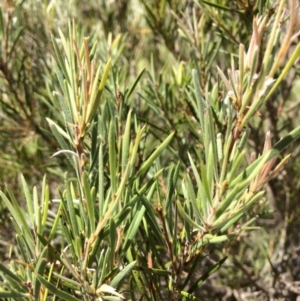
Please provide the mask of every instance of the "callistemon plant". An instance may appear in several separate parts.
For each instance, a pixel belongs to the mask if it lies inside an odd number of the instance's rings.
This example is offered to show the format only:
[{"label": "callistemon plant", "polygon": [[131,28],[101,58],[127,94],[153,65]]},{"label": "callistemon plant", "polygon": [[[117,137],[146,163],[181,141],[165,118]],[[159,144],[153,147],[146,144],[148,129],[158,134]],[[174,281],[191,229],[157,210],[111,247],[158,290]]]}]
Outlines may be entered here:
[{"label": "callistemon plant", "polygon": [[[256,118],[263,118],[262,110],[300,54],[300,45],[288,56],[291,44],[299,35],[297,24],[296,1],[291,1],[288,15],[285,1],[280,1],[274,16],[267,13],[253,18],[252,36],[248,47],[242,44],[236,47],[229,71],[219,67],[210,68],[214,80],[212,89],[209,84],[203,86],[196,55],[185,69],[183,62],[173,69],[176,79],[172,85],[163,85],[164,77],[155,78],[154,55],[151,64],[152,70],[140,69],[135,79],[128,85],[119,58],[122,49],[121,36],[108,35],[108,41],[99,41],[101,48],[93,38],[84,37],[74,20],[68,24],[68,37],[59,29],[58,34],[52,36],[53,51],[52,64],[55,75],[52,79],[53,88],[48,105],[55,114],[45,117],[60,149],[51,156],[66,157],[70,168],[61,171],[64,175],[56,195],[51,197],[45,176],[39,194],[36,186],[31,193],[25,178],[21,177],[25,200],[21,205],[7,185],[0,195],[11,216],[16,235],[16,243],[8,263],[0,263],[1,278],[0,299],[11,300],[197,300],[197,288],[226,261],[227,253],[203,272],[198,272],[200,266],[210,255],[210,249],[230,243],[247,230],[251,229],[255,218],[249,211],[260,209],[255,205],[265,202],[264,185],[283,168],[290,154],[279,160],[279,153],[300,136],[300,126],[272,145],[270,131],[265,132],[265,143],[256,154],[248,143],[251,137],[251,125]],[[172,102],[183,100],[187,109],[183,115],[190,132],[186,137],[174,125],[180,124],[181,117],[168,113],[168,108],[176,108]],[[174,10],[171,14],[177,20],[183,36],[195,46],[199,42],[187,35],[191,34]],[[160,24],[145,2],[149,16],[148,23],[154,27]],[[194,10],[191,27],[196,30],[201,24]],[[184,155],[182,146],[194,145]],[[285,32],[280,29],[283,22],[289,22]],[[162,34],[170,51],[175,51],[167,41],[167,36]],[[96,51],[107,50],[100,58]],[[163,14],[165,6],[161,6],[159,14]],[[144,82],[144,74],[149,76]]]}]

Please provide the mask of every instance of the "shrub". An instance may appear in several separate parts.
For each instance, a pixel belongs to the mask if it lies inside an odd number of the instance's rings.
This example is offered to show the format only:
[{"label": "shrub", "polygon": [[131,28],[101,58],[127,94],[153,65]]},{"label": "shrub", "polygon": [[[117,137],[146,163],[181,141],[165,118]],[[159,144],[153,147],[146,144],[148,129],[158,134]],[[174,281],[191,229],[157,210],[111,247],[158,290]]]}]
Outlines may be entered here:
[{"label": "shrub", "polygon": [[[50,109],[46,119],[59,148],[52,156],[66,158],[57,191],[49,187],[45,176],[39,192],[37,186],[32,189],[23,175],[21,179],[25,201],[21,204],[7,184],[0,195],[10,215],[16,233],[14,246],[9,255],[9,264],[0,263],[1,279],[0,297],[4,300],[118,300],[122,299],[139,300],[197,300],[210,297],[200,293],[202,283],[222,266],[233,249],[232,245],[251,230],[257,229],[255,224],[256,216],[266,206],[265,185],[280,172],[291,155],[280,157],[280,153],[300,136],[300,126],[284,134],[282,139],[273,144],[270,131],[265,131],[264,146],[257,144],[254,150],[251,133],[263,117],[261,112],[287,75],[300,54],[300,45],[291,46],[298,36],[297,29],[296,1],[291,1],[290,13],[285,12],[285,1],[280,1],[276,11],[269,10],[266,4],[246,9],[252,12],[252,32],[248,48],[237,40],[247,40],[248,13],[240,8],[205,1],[197,2],[185,11],[171,2],[141,2],[147,14],[145,20],[158,39],[162,39],[166,47],[158,52],[175,64],[157,76],[156,69],[164,59],[156,58],[154,47],[150,62],[142,69],[144,56],[139,57],[134,67],[130,66],[136,54],[126,50],[126,37],[109,33],[111,29],[108,7],[102,6],[107,16],[103,20],[107,41],[97,41],[97,34],[85,38],[83,25],[71,20],[66,26],[67,35],[60,28],[51,35],[53,58],[47,58],[43,69],[46,85],[39,95],[43,110]],[[235,19],[229,24],[224,23],[229,13],[240,17],[246,23],[240,27]],[[180,54],[185,61],[180,61],[171,57],[179,55],[179,46],[188,48]],[[201,43],[206,29],[213,38]],[[8,82],[5,86],[12,92],[18,89]],[[52,144],[52,135],[42,132],[48,142]],[[134,43],[136,37],[128,35],[127,41]],[[2,23],[2,36],[9,28]],[[123,24],[117,30],[126,31],[128,26]],[[213,37],[215,30],[225,36]],[[236,25],[242,29],[238,32],[231,30]],[[125,20],[119,10],[115,16]],[[16,103],[22,104],[22,99],[15,98]],[[5,98],[11,95],[5,90]],[[230,60],[230,67],[224,60]]]}]

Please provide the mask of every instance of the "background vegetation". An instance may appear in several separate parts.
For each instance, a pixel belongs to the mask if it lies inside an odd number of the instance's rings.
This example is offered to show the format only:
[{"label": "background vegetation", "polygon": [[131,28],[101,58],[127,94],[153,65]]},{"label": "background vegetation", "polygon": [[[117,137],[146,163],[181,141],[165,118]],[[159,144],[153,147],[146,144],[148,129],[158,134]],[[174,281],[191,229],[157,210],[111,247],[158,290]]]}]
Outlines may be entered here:
[{"label": "background vegetation", "polygon": [[[298,300],[300,293],[299,188],[299,147],[297,142],[290,145],[278,158],[278,162],[290,153],[292,158],[264,185],[266,193],[223,231],[221,226],[210,233],[223,240],[196,246],[200,250],[195,262],[190,258],[190,266],[176,267],[176,259],[168,257],[177,234],[183,237],[191,230],[189,240],[194,240],[193,228],[178,213],[180,205],[193,216],[195,208],[185,204],[199,194],[199,171],[202,180],[209,167],[208,151],[199,106],[203,98],[211,104],[210,116],[215,132],[227,138],[228,121],[226,104],[235,72],[241,65],[241,43],[248,50],[253,43],[253,32],[259,31],[259,45],[247,70],[262,75],[280,57],[272,77],[279,78],[299,46],[300,14],[298,1],[228,1],[150,0],[88,1],[39,1],[35,0],[13,1],[4,0],[0,5],[0,189],[4,191],[0,205],[0,225],[1,291],[27,291],[30,295],[7,295],[7,301],[16,298],[48,300],[56,292],[50,276],[45,283],[36,275],[50,275],[37,254],[52,253],[50,245],[58,249],[60,265],[51,268],[61,282],[55,287],[70,294],[65,296],[58,292],[57,299],[80,298],[122,298],[101,284],[108,283],[129,300],[178,300],[182,298],[204,300]],[[266,140],[269,148],[299,125],[300,85],[299,60],[295,60],[276,89],[253,113],[241,131],[232,129],[233,139],[240,140],[244,131],[248,133],[245,156],[238,170],[244,170],[263,151]],[[100,85],[107,71],[106,89],[101,90],[101,109],[91,116],[79,136],[73,130],[82,111],[67,119],[62,103],[68,98],[66,91],[82,93],[81,84],[88,69],[88,56],[102,74],[94,81]],[[91,277],[99,290],[93,294],[90,287],[78,293],[74,287],[87,285],[77,274],[81,267],[100,270],[83,260],[80,253],[96,232],[103,239],[98,247],[108,251],[97,254],[96,247],[91,248],[95,261],[104,270]],[[41,210],[41,238],[30,233],[37,233],[33,226],[28,228],[27,239],[32,236],[32,245],[20,249],[20,234],[12,227],[20,213],[13,213],[19,205],[25,211],[24,218],[38,218],[37,210],[49,197],[49,217]],[[113,209],[115,219],[106,216],[99,204],[102,192],[104,208],[109,208],[110,195],[117,195],[127,171],[127,161],[131,163],[127,186],[119,193],[123,205]],[[280,35],[276,34],[268,66],[264,66],[273,24],[282,3],[283,11],[280,21]],[[87,209],[88,214],[79,212],[81,207],[71,203],[88,197],[88,190],[100,211],[93,214]],[[65,130],[71,138],[67,142],[68,150],[77,153],[77,160],[69,153],[62,152],[62,143],[55,134],[56,125]],[[70,209],[74,210],[74,215],[98,218],[108,222],[97,230],[92,223],[71,220]],[[23,284],[7,287],[4,279],[11,276],[2,266],[7,266],[23,280]],[[78,82],[65,89],[60,79],[75,71]],[[50,224],[55,222],[58,210],[62,216],[61,224],[70,224],[69,231],[59,227],[52,233]],[[73,230],[85,243],[69,251],[68,246],[76,241],[76,235],[63,240]],[[258,16],[264,16],[267,25],[262,34],[255,26]],[[226,193],[228,183],[224,180],[210,189]],[[132,203],[137,194],[145,196],[141,206]],[[178,257],[183,256],[186,242],[183,238],[178,249]],[[33,259],[21,252],[31,248],[37,250]],[[70,70],[64,70],[66,57],[75,64]],[[233,122],[248,115],[246,107],[243,115],[233,116]],[[232,110],[239,112],[240,107],[232,99]],[[293,26],[289,25],[293,11],[296,17]],[[121,272],[126,265],[131,278]],[[128,157],[123,136],[128,138]],[[175,221],[163,216],[174,213]],[[31,279],[34,291],[24,279]],[[61,277],[71,277],[74,282],[68,282]],[[145,216],[142,208],[147,208],[149,215]],[[35,207],[29,212],[31,199]],[[39,272],[28,277],[32,269]],[[46,173],[48,186],[42,180]],[[141,269],[133,267],[137,260]],[[132,229],[134,224],[139,224],[139,229]],[[87,48],[90,55],[83,56]],[[30,193],[24,195],[25,186]],[[254,231],[241,231],[243,227]],[[134,236],[135,246],[130,248]],[[118,217],[118,210],[125,216]]]}]

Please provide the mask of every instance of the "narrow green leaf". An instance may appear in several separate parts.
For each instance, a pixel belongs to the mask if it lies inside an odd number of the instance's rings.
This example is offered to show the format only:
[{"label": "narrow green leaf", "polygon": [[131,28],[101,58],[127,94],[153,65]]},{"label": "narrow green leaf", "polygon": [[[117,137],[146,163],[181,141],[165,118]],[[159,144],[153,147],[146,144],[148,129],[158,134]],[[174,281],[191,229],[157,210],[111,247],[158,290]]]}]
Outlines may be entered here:
[{"label": "narrow green leaf", "polygon": [[43,250],[41,254],[35,268],[35,277],[33,285],[34,289],[34,296],[36,300],[39,300],[39,296],[40,292],[41,283],[36,276],[36,275],[40,275],[45,278],[44,273],[45,269],[48,262],[47,258],[48,256],[48,247],[46,246]]},{"label": "narrow green leaf", "polygon": [[193,159],[190,154],[191,153],[188,153],[188,157],[192,168],[193,174],[195,178],[198,188],[199,190],[199,188],[202,184],[199,173],[197,169]]},{"label": "narrow green leaf", "polygon": [[128,160],[129,151],[130,135],[130,131],[131,115],[131,111],[132,113],[131,109],[128,113],[127,118],[124,134],[122,138],[122,175],[125,171]]},{"label": "narrow green leaf", "polygon": [[110,283],[111,286],[116,288],[124,281],[126,276],[130,273],[135,266],[136,265],[136,261],[132,261],[127,265],[114,277]]},{"label": "narrow green leaf", "polygon": [[131,166],[135,166],[137,155],[140,143],[142,136],[146,129],[146,127],[145,125],[141,128],[138,126],[136,137],[130,156],[130,162]]},{"label": "narrow green leaf", "polygon": [[50,232],[50,233],[48,238],[50,242],[51,242],[54,237],[54,236],[56,233],[57,227],[60,220],[61,211],[63,206],[62,202],[61,202],[56,214],[56,216],[51,229]]},{"label": "narrow green leaf", "polygon": [[46,174],[43,179],[42,190],[41,200],[40,201],[42,213],[41,228],[41,234],[44,230],[44,228],[46,224],[48,216],[49,204],[49,188],[47,184],[46,183]]},{"label": "narrow green leaf", "polygon": [[26,262],[30,262],[32,259],[34,255],[33,251],[28,247],[28,244],[26,244],[26,240],[25,240],[23,235],[21,235],[17,234],[15,237],[17,242],[18,248],[20,251],[22,255],[23,261]]},{"label": "narrow green leaf", "polygon": [[[58,132],[60,137],[64,137],[66,139],[71,143],[72,143],[72,140],[70,136],[59,126],[53,121],[49,118],[46,118],[47,121],[49,125],[55,136],[56,136],[56,132],[57,134]],[[64,149],[69,149],[68,145],[64,142],[60,146]],[[60,143],[59,139],[58,142]]]},{"label": "narrow green leaf", "polygon": [[226,108],[227,110],[227,124],[225,137],[224,142],[227,146],[228,145],[231,143],[232,132],[233,126],[233,121],[235,117],[234,111],[233,109],[233,105],[228,99],[228,104]]},{"label": "narrow green leaf", "polygon": [[111,256],[111,249],[110,251],[109,249],[105,251],[102,264],[100,265],[101,267],[101,277],[99,279],[99,283],[103,283],[106,274],[107,276],[111,271],[110,267],[111,265],[109,264]]},{"label": "narrow green leaf", "polygon": [[55,296],[67,301],[81,301],[81,299],[79,299],[73,296],[66,292],[61,290],[54,285],[50,282],[46,280],[43,276],[37,274],[37,277],[39,280],[49,291],[51,293]]},{"label": "narrow green leaf", "polygon": [[52,34],[51,37],[55,52],[57,60],[58,60],[60,69],[64,72],[63,73],[64,76],[70,84],[70,79],[66,70],[65,63],[56,41]]},{"label": "narrow green leaf", "polygon": [[[74,241],[72,236],[71,235],[71,229],[69,220],[65,221],[65,214],[63,214],[62,217],[62,228],[63,236],[67,243],[67,245],[70,245],[71,247],[72,253],[75,258],[76,256],[75,251],[73,245]],[[66,208],[67,208],[67,206],[63,206]]]},{"label": "narrow green leaf", "polygon": [[90,101],[91,103],[94,102],[97,96],[99,86],[97,85],[99,85],[101,69],[101,67],[100,65],[97,69],[95,76],[93,80],[92,88],[91,90],[90,97]]},{"label": "narrow green leaf", "polygon": [[66,277],[62,275],[55,272],[53,272],[53,276],[58,279],[62,281],[65,288],[70,288],[74,290],[78,290],[79,289],[77,288],[82,286],[82,283],[73,280],[69,277]]},{"label": "narrow green leaf", "polygon": [[100,84],[96,95],[92,102],[91,101],[88,105],[86,119],[86,124],[90,123],[94,116],[96,112],[99,107],[102,93],[105,87],[106,81],[108,77],[109,72],[111,67],[111,59],[109,59],[106,65]]},{"label": "narrow green leaf", "polygon": [[[143,284],[143,280],[144,278],[142,273],[137,270],[134,270],[133,268],[132,273],[135,284],[134,291],[137,289],[140,294],[142,294],[144,293],[145,285]],[[137,262],[133,259],[133,257],[130,247],[127,251],[127,256],[129,263],[133,262]]]},{"label": "narrow green leaf", "polygon": [[239,184],[238,184],[234,186],[234,187],[226,196],[226,197],[219,206],[216,213],[216,217],[218,217],[224,213],[230,204],[234,200],[238,200],[241,195],[245,191],[242,189],[246,186]]},{"label": "narrow green leaf", "polygon": [[[211,151],[207,157],[208,157],[208,162],[211,166],[211,172],[212,176],[218,177],[218,161],[217,146],[215,128],[215,121],[213,116],[212,107],[210,103],[210,101],[207,101],[207,117],[209,124],[209,130],[210,142],[209,146],[211,145],[212,150]],[[207,178],[210,179],[210,177]]]},{"label": "narrow green leaf", "polygon": [[41,212],[39,204],[38,195],[36,186],[34,186],[33,191],[33,196],[34,214],[34,227],[38,233],[41,233]]},{"label": "narrow green leaf", "polygon": [[110,175],[111,187],[112,191],[112,195],[114,195],[116,193],[117,187],[117,173],[116,166],[117,162],[116,153],[116,142],[114,120],[111,120],[109,130],[109,159]]},{"label": "narrow green leaf", "polygon": [[92,197],[91,190],[86,172],[83,172],[83,185],[85,200],[87,208],[88,218],[89,228],[90,228],[92,233],[96,232],[95,231],[95,224],[96,226],[95,219],[95,212],[94,205],[95,207],[94,201]]},{"label": "narrow green leaf", "polygon": [[123,244],[123,248],[122,249],[126,251],[130,246],[134,237],[135,236],[140,225],[142,219],[144,215],[146,208],[143,206],[139,205],[137,209],[137,211],[129,227],[125,240]]},{"label": "narrow green leaf", "polygon": [[223,156],[223,148],[222,139],[222,135],[223,134],[219,133],[218,132],[216,141],[217,143],[217,147],[218,161],[221,162],[222,162]]},{"label": "narrow green leaf", "polygon": [[[99,249],[98,247],[97,249],[97,253],[99,253],[95,256],[97,256],[98,265],[99,267],[103,267],[104,265],[105,250],[104,249],[100,250]],[[102,271],[97,275],[99,276],[98,281],[98,283],[102,283],[103,281],[104,276],[104,272],[100,269],[97,270]]]},{"label": "narrow green leaf", "polygon": [[271,28],[271,32],[268,37],[267,42],[266,51],[265,49],[263,60],[263,69],[268,71],[268,67],[269,67],[272,60],[273,60],[274,56],[271,54],[274,49],[274,44],[276,36],[276,33],[278,29],[280,30],[279,26],[281,22],[282,14],[285,4],[286,1],[279,1],[279,5],[277,5],[276,10],[276,17],[274,21],[273,25]]},{"label": "narrow green leaf", "polygon": [[15,291],[0,291],[0,298],[25,298],[27,299],[31,297],[31,294],[29,293],[23,293]]},{"label": "narrow green leaf", "polygon": [[230,227],[235,223],[241,218],[242,214],[238,214],[240,215],[237,215],[233,217],[220,229],[220,233],[223,233]]},{"label": "narrow green leaf", "polygon": [[204,221],[201,210],[201,204],[200,202],[205,200],[197,200],[196,197],[192,183],[189,175],[187,174],[185,182],[182,183],[183,190],[187,191],[184,193],[187,201],[191,202],[193,208],[193,212],[195,216],[196,220],[196,221],[199,225],[200,223],[204,225]]},{"label": "narrow green leaf", "polygon": [[75,104],[74,106],[75,99],[74,101],[74,96],[72,93],[72,88],[69,83],[65,80],[63,81],[64,85],[63,94],[64,94],[62,99],[60,99],[60,105],[67,125],[67,123],[75,124],[76,122],[77,110]]},{"label": "narrow green leaf", "polygon": [[[179,167],[180,163],[178,162],[176,166],[172,165],[169,171],[167,181],[167,194],[164,205],[164,212],[166,212],[166,217],[168,228],[171,230],[175,229],[173,224],[174,222],[173,218],[172,203],[172,199],[173,199],[179,174]],[[150,199],[149,196],[148,199]]]},{"label": "narrow green leaf", "polygon": [[284,68],[277,79],[275,83],[267,95],[264,99],[264,101],[265,103],[274,92],[278,86],[282,81],[285,77],[289,70],[291,69],[295,62],[300,56],[300,44],[299,42],[296,48],[293,53],[289,59],[287,63],[284,64]]},{"label": "narrow green leaf", "polygon": [[[60,260],[63,264],[66,269],[73,275],[75,279],[80,280],[81,278],[78,272],[76,267],[72,264],[72,261],[76,259],[75,258],[69,257],[66,254],[67,248],[69,247],[67,247],[61,252],[60,259]],[[75,249],[74,245],[73,248]]]},{"label": "narrow green leaf", "polygon": [[142,202],[146,209],[145,215],[144,215],[147,221],[147,223],[149,226],[155,237],[159,242],[159,243],[163,245],[165,243],[163,239],[163,235],[160,226],[159,226],[157,217],[155,216],[155,212],[153,206],[147,198],[143,196],[141,199]]},{"label": "narrow green leaf", "polygon": [[[212,141],[209,144],[207,160],[208,160],[206,163],[206,177],[204,178],[202,173],[201,172],[203,182],[205,186],[207,185],[206,189],[207,197],[207,198],[211,205],[212,204],[212,200],[214,181],[214,172],[216,171],[215,166],[216,161],[217,163],[217,158],[214,156],[215,154]],[[206,179],[207,183],[203,180]],[[211,140],[215,140],[214,138]]]},{"label": "narrow green leaf", "polygon": [[129,97],[130,97],[136,86],[140,80],[145,70],[145,68],[144,68],[137,77],[133,84],[132,85],[127,93],[126,93],[125,97],[125,101],[127,101]]},{"label": "narrow green leaf", "polygon": [[155,160],[168,145],[172,139],[175,133],[176,132],[174,132],[170,134],[159,146],[152,154],[142,165],[140,169],[135,176],[135,178],[138,178],[145,173]]},{"label": "narrow green leaf", "polygon": [[250,132],[250,128],[246,128],[242,135],[242,137],[239,143],[238,148],[238,153],[241,153],[243,151],[246,144],[247,143]]},{"label": "narrow green leaf", "polygon": [[68,55],[69,51],[69,46],[67,41],[63,33],[60,28],[58,28],[58,32],[62,43],[65,54]]},{"label": "narrow green leaf", "polygon": [[104,144],[100,143],[98,161],[99,161],[98,172],[98,180],[99,184],[98,187],[99,205],[99,218],[102,218],[104,214],[104,180],[105,182],[104,176],[104,172],[103,153],[103,145]]},{"label": "narrow green leaf", "polygon": [[197,110],[199,113],[201,130],[204,131],[205,126],[204,117],[204,103],[201,92],[200,82],[199,75],[195,69],[193,69],[192,72],[193,77],[193,81],[195,89],[197,102]]},{"label": "narrow green leaf", "polygon": [[202,226],[198,224],[186,213],[181,204],[178,200],[176,203],[180,214],[185,221],[190,225],[191,225],[191,226],[203,231],[206,231],[206,229]]},{"label": "narrow green leaf", "polygon": [[114,219],[110,219],[109,232],[110,230],[110,252],[111,256],[110,261],[110,268],[113,269],[115,253],[116,249],[117,241],[117,232],[116,225]]},{"label": "narrow green leaf", "polygon": [[205,192],[205,200],[209,200],[208,201],[211,206],[212,202],[212,198],[211,187],[209,185],[207,176],[208,177],[210,174],[212,177],[212,173],[208,174],[207,173],[206,169],[203,163],[200,164],[201,177],[203,185],[203,189]]},{"label": "narrow green leaf", "polygon": [[34,212],[33,214],[33,204],[31,195],[27,184],[25,179],[23,175],[21,175],[21,179],[23,188],[23,191],[25,195],[26,201],[28,212],[30,216],[33,216]]},{"label": "narrow green leaf", "polygon": [[74,201],[72,197],[71,188],[71,183],[69,183],[68,176],[66,172],[64,178],[66,190],[66,199],[67,207],[65,211],[66,216],[68,216],[68,218],[70,221],[71,231],[74,237],[79,236],[79,231],[77,222],[76,218],[76,214],[74,205]]},{"label": "narrow green leaf", "polygon": [[238,156],[234,158],[233,164],[232,167],[228,173],[228,182],[230,183],[233,179],[236,174],[236,172],[240,166],[241,163],[245,156],[246,152],[244,149]]}]

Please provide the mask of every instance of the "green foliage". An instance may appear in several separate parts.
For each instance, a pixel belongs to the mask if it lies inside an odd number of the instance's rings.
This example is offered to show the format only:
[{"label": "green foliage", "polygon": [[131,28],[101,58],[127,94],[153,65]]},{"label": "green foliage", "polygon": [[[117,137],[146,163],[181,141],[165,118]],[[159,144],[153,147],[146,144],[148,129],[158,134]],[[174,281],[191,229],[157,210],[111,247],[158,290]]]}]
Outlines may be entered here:
[{"label": "green foliage", "polygon": [[[36,4],[35,8],[42,8],[43,15],[34,20],[42,28],[39,38],[53,43],[47,54],[30,56],[31,62],[39,58],[44,62],[39,70],[43,76],[21,79],[16,76],[27,70],[16,56],[16,47],[22,34],[22,9],[29,10],[30,1],[17,4],[12,11],[7,2],[1,12],[2,59],[0,67],[3,85],[1,105],[4,116],[10,121],[5,134],[15,121],[15,116],[36,129],[34,135],[38,141],[42,137],[47,149],[62,165],[53,167],[47,158],[48,182],[45,175],[40,190],[21,175],[23,195],[21,199],[6,183],[0,195],[15,231],[15,242],[6,256],[10,262],[0,264],[0,298],[5,300],[200,300],[210,298],[199,292],[212,275],[216,275],[225,262],[239,259],[229,254],[239,247],[231,247],[244,237],[251,239],[250,230],[256,229],[256,217],[266,206],[265,188],[272,178],[277,177],[289,159],[290,154],[279,157],[300,135],[300,125],[281,132],[282,139],[272,143],[271,132],[257,126],[265,108],[283,83],[300,54],[300,44],[292,46],[299,34],[296,1],[291,1],[290,14],[286,13],[287,4],[282,0],[274,13],[272,2],[258,1],[252,6],[240,0],[235,4],[225,1],[133,1],[131,5],[125,1],[112,1],[112,8],[104,3],[72,11],[77,19],[66,23],[59,19],[60,28],[54,28],[54,20],[61,16],[66,3],[54,2]],[[90,24],[93,16],[84,21],[92,10],[95,16],[101,15],[102,30]],[[139,17],[139,13],[133,14],[135,5],[146,14],[139,24],[127,19]],[[40,112],[36,115],[29,103],[32,96],[39,100]],[[150,44],[143,54],[139,53],[138,43]],[[133,34],[135,30],[151,33],[151,37]],[[154,37],[163,42],[157,47],[150,40]],[[34,154],[43,144],[28,147]],[[261,137],[253,145],[252,131]],[[15,59],[19,67],[11,68]],[[19,48],[24,57],[25,46]],[[264,263],[271,260],[264,254]],[[19,22],[13,22],[14,13]],[[80,11],[84,19],[77,18]],[[238,256],[243,254],[242,246]]]}]

